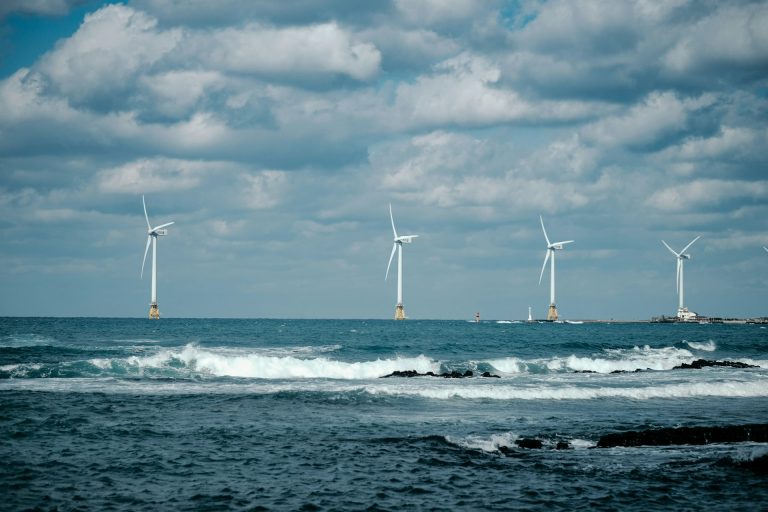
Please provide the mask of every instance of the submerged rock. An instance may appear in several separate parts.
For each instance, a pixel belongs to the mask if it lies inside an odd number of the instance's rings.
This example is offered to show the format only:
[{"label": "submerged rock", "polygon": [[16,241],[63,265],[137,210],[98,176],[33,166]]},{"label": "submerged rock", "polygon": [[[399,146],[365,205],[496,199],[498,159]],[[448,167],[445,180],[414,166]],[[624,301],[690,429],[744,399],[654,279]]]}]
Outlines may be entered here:
[{"label": "submerged rock", "polygon": [[[448,378],[470,378],[474,376],[474,374],[471,370],[467,370],[463,373],[455,370],[449,373],[436,374],[433,372],[420,373],[414,370],[406,370],[404,371],[395,371],[387,375],[381,377],[381,378],[400,377],[422,377],[426,376]],[[500,378],[500,376],[484,372],[479,376],[484,377]]]},{"label": "submerged rock", "polygon": [[543,447],[543,443],[541,440],[532,438],[525,438],[521,439],[514,440],[516,445],[521,448],[532,449],[540,449]]},{"label": "submerged rock", "polygon": [[721,367],[744,368],[760,368],[758,366],[736,361],[722,361],[699,359],[689,364],[685,363],[675,367],[672,369],[700,369],[706,367]]},{"label": "submerged rock", "polygon": [[768,424],[753,424],[749,425],[710,427],[687,427],[651,429],[642,431],[630,431],[610,434],[602,436],[597,443],[597,448],[616,447],[651,446],[686,445],[700,445],[716,443],[747,442],[768,442]]}]

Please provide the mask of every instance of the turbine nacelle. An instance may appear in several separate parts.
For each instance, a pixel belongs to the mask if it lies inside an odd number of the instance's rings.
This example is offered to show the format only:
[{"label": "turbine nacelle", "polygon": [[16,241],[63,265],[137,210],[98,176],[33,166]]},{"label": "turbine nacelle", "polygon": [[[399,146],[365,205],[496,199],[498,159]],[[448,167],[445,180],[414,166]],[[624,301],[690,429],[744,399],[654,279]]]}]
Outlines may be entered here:
[{"label": "turbine nacelle", "polygon": [[401,236],[394,239],[395,244],[396,243],[405,243],[409,244],[412,243],[413,239],[419,236],[420,235],[407,235],[405,236]]},{"label": "turbine nacelle", "polygon": [[575,242],[572,239],[571,241],[567,241],[559,242],[549,245],[548,248],[550,250],[562,250],[564,249],[564,245]]}]

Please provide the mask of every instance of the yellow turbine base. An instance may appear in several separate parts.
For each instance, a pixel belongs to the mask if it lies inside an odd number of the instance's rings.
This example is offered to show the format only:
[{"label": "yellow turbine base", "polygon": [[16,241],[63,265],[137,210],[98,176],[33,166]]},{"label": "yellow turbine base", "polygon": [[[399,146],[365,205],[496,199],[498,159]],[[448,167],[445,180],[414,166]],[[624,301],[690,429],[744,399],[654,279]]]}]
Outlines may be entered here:
[{"label": "yellow turbine base", "polygon": [[404,311],[404,307],[401,303],[396,306],[395,315],[395,320],[404,320],[406,319]]},{"label": "yellow turbine base", "polygon": [[554,303],[549,306],[547,317],[548,322],[549,321],[557,321],[558,317],[558,315],[556,307]]},{"label": "yellow turbine base", "polygon": [[157,304],[151,304],[150,310],[149,313],[149,318],[152,319],[159,319],[160,317],[159,310]]}]

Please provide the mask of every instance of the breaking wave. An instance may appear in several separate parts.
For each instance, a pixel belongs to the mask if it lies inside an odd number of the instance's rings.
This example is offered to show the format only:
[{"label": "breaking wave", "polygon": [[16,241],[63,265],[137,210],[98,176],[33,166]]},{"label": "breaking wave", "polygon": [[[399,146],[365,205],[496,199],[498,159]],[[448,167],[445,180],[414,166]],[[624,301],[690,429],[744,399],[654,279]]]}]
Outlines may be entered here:
[{"label": "breaking wave", "polygon": [[[439,370],[439,364],[423,355],[409,358],[382,359],[362,362],[346,362],[329,359],[325,357],[303,358],[292,356],[278,356],[227,349],[209,349],[187,344],[182,350],[162,350],[156,354],[148,356],[133,356],[122,359],[93,359],[88,361],[94,366],[103,370],[124,371],[131,373],[140,373],[144,370],[161,369],[172,369],[219,377],[230,377],[272,379],[301,379],[318,378],[341,379],[368,379],[381,377],[397,370],[415,369],[420,372],[435,371]],[[337,350],[336,346],[324,347],[324,351]]]},{"label": "breaking wave", "polygon": [[527,372],[536,373],[571,371],[584,372],[607,373],[620,371],[651,370],[669,370],[684,363],[689,363],[695,359],[694,354],[688,350],[671,347],[655,348],[646,345],[642,347],[635,347],[631,349],[605,349],[602,354],[588,357],[572,355],[565,357],[557,357],[524,361],[515,357],[490,360],[489,364],[499,371],[508,374],[523,373]]}]

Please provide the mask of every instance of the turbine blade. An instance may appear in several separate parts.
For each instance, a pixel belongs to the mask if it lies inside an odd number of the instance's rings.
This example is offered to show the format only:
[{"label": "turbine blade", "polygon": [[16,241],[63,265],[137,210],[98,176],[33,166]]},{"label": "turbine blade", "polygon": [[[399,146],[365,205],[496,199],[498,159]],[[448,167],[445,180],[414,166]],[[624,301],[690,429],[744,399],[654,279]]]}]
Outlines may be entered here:
[{"label": "turbine blade", "polygon": [[171,221],[171,222],[166,223],[158,226],[154,228],[152,228],[152,231],[155,231],[171,225],[175,223],[175,221]]},{"label": "turbine blade", "polygon": [[389,210],[392,227],[394,235],[394,238],[397,239],[398,237],[395,227],[394,221],[393,218],[391,203],[389,205]]},{"label": "turbine blade", "polygon": [[574,240],[568,240],[570,241],[567,241],[557,242],[552,245],[562,245],[569,244],[574,242]]},{"label": "turbine blade", "polygon": [[678,257],[681,255],[676,252],[663,240],[662,241],[662,242],[667,249],[673,254],[677,257]]},{"label": "turbine blade", "polygon": [[539,284],[540,285],[542,280],[544,271],[546,267],[550,254],[551,251],[548,249],[546,253],[543,265],[541,271],[540,275]]},{"label": "turbine blade", "polygon": [[151,241],[151,236],[147,236],[147,243],[145,248],[144,257],[142,263],[140,278],[143,279],[143,272],[149,247],[150,247]]},{"label": "turbine blade", "polygon": [[396,242],[393,246],[391,254],[389,260],[385,276],[385,281],[386,281],[388,277],[388,273],[394,256],[397,249],[397,245]]},{"label": "turbine blade", "polygon": [[681,252],[680,254],[682,254],[686,252],[701,236],[698,236],[690,242]]},{"label": "turbine blade", "polygon": [[763,246],[764,249],[767,253],[768,251],[768,247]]},{"label": "turbine blade", "polygon": [[150,230],[152,229],[148,218],[145,200],[144,195],[142,195],[142,200],[144,211],[145,217],[149,231]]},{"label": "turbine blade", "polygon": [[552,245],[551,244],[548,238],[547,233],[545,229],[542,216],[540,214],[540,221],[543,232],[548,246]]}]

